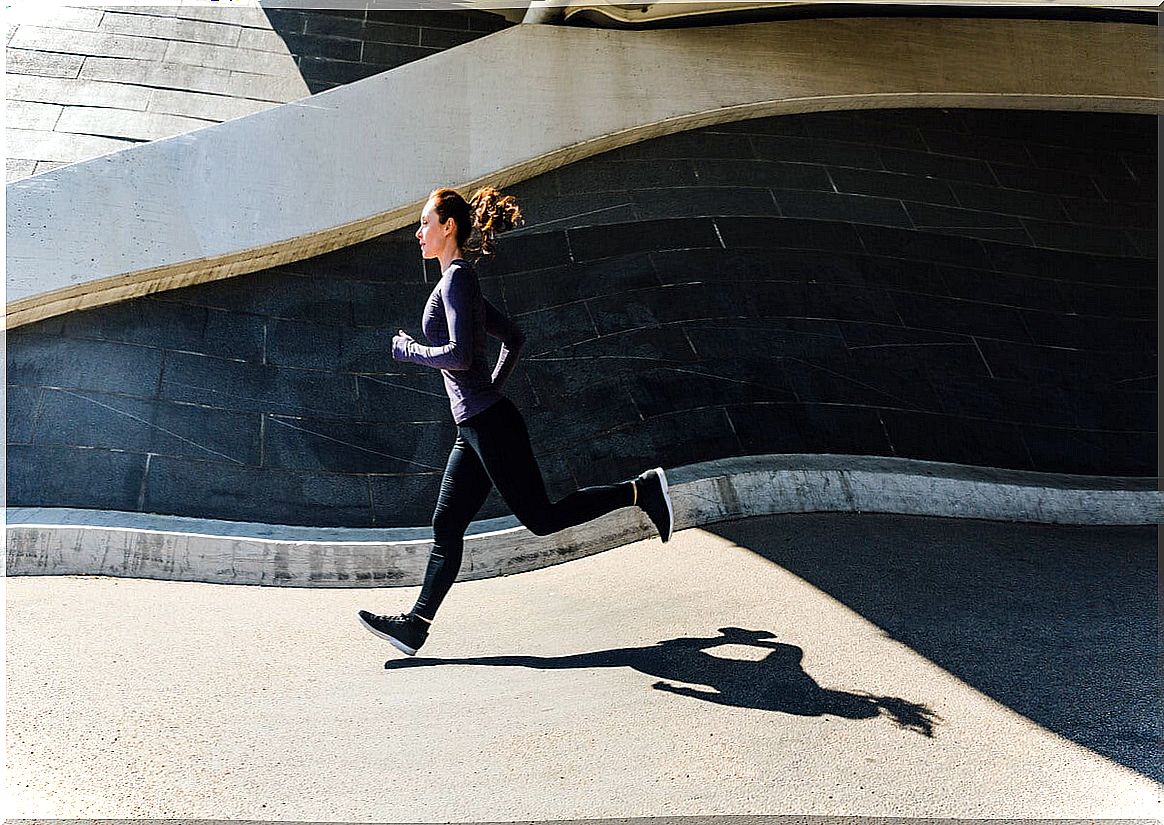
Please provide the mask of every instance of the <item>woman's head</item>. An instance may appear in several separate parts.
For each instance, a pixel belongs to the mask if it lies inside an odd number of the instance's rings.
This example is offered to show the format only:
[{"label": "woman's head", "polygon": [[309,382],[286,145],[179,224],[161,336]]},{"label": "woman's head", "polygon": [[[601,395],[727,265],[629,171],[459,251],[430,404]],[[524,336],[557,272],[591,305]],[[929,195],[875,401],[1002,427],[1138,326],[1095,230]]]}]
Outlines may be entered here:
[{"label": "woman's head", "polygon": [[522,222],[520,209],[514,197],[503,195],[494,188],[486,187],[479,190],[467,201],[455,190],[441,187],[432,192],[422,211],[420,226],[416,233],[424,258],[440,258],[442,252],[452,255],[456,251],[478,255],[491,255],[495,250],[495,234],[510,229]]}]

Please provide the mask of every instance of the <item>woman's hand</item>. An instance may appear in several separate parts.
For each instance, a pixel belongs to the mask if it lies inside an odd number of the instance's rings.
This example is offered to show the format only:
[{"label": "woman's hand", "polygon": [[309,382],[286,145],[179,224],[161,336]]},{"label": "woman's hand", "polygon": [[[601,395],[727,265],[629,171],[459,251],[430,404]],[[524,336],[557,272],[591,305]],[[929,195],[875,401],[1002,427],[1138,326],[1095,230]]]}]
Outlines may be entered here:
[{"label": "woman's hand", "polygon": [[397,335],[392,338],[392,356],[394,360],[403,362],[409,360],[410,350],[415,344],[414,340],[405,330],[399,329]]}]

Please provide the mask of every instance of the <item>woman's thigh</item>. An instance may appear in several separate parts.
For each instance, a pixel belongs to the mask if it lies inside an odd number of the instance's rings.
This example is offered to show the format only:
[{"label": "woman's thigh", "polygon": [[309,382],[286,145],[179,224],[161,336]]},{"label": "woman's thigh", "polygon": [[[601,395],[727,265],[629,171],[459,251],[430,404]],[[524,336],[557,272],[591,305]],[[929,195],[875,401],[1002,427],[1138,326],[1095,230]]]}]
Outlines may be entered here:
[{"label": "woman's thigh", "polygon": [[493,485],[480,457],[459,434],[447,462],[433,517],[433,527],[457,529],[463,532],[483,505]]},{"label": "woman's thigh", "polygon": [[509,401],[503,400],[488,411],[496,414],[481,420],[480,425],[472,428],[466,435],[472,448],[478,455],[489,478],[509,507],[521,519],[524,512],[543,510],[550,505],[539,466],[533,452],[525,422],[520,413]]}]

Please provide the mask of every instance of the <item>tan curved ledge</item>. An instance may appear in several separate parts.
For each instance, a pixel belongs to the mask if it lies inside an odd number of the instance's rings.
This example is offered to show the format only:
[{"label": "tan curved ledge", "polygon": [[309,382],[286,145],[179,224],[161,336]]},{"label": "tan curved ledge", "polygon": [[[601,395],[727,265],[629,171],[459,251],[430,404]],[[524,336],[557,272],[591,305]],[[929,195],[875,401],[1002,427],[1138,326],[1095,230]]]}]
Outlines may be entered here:
[{"label": "tan curved ledge", "polygon": [[[696,24],[702,19],[760,11],[803,10],[815,11],[814,6],[856,6],[860,4],[806,2],[802,0],[711,0],[704,2],[697,0],[656,0],[652,2],[622,3],[583,0],[583,2],[567,2],[559,8],[562,19],[569,21],[576,17],[600,25],[605,21],[612,25],[649,26],[681,20]],[[941,9],[966,11],[979,10],[986,12],[997,9],[1015,10],[1016,6],[1033,17],[1045,12],[1060,12],[1072,9],[1112,12],[1116,11],[1149,14],[1156,12],[1154,7],[1105,3],[1052,0],[1032,0],[1019,4],[1009,0],[945,0],[939,3],[926,3],[927,10]],[[910,5],[909,0],[880,0],[865,4],[873,15],[885,7],[901,7]]]},{"label": "tan curved ledge", "polygon": [[[706,462],[669,470],[677,530],[771,514],[835,512],[876,513],[1072,525],[1149,525],[1164,519],[1164,494],[1155,489],[1155,480],[1075,476],[1001,470],[905,459],[836,455],[767,455]],[[292,527],[122,513],[10,507],[6,532],[6,575],[96,575],[238,584],[320,587],[408,586],[421,583],[432,544],[429,528],[360,529]],[[461,580],[509,575],[572,560],[657,535],[640,512],[629,508],[547,537],[535,537],[510,517],[474,523],[466,538]]]},{"label": "tan curved ledge", "polygon": [[[7,326],[12,327],[68,312],[292,262],[359,242],[410,224],[433,185],[508,184],[612,148],[674,132],[753,117],[834,109],[954,106],[1156,113],[1160,110],[1155,27],[1091,22],[892,18],[788,21],[747,25],[643,32],[521,25],[315,97],[176,137],[149,143],[7,185]],[[450,105],[427,108],[438,84]]]}]

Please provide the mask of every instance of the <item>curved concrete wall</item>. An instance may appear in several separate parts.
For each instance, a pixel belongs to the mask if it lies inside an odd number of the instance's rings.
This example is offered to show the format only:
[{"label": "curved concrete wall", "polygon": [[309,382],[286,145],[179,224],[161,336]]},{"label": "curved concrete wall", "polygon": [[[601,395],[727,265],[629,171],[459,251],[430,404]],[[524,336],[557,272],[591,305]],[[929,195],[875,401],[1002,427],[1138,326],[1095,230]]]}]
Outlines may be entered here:
[{"label": "curved concrete wall", "polygon": [[60,6],[28,7],[7,11],[6,94],[7,178],[10,182],[148,141],[174,136],[260,111],[377,74],[471,40],[510,25],[498,15],[468,10],[430,11],[268,8],[173,4],[73,8]]},{"label": "curved concrete wall", "polygon": [[[887,110],[766,118],[659,138],[570,165],[516,185],[530,223],[503,241],[501,257],[482,268],[486,293],[520,322],[531,341],[511,390],[526,416],[552,493],[664,466],[765,453],[836,453],[921,459],[1045,472],[1151,477],[1156,469],[1156,135],[1151,117],[1104,114],[961,110]],[[413,329],[436,272],[421,268],[410,229],[289,266],[50,319],[12,331],[8,337],[9,504],[122,510],[289,524],[367,526],[426,524],[453,432],[438,374],[389,362],[389,339],[400,325]],[[506,512],[492,499],[480,517]]]},{"label": "curved concrete wall", "polygon": [[[1046,21],[865,19],[795,21],[679,31],[618,32],[521,25],[349,86],[313,97],[310,105],[285,106],[9,184],[7,191],[8,326],[64,312],[284,264],[374,237],[410,223],[436,179],[464,186],[477,181],[513,182],[602,151],[685,129],[769,114],[855,108],[946,105],[1157,112],[1156,32],[1153,26]],[[457,105],[430,110],[428,90],[438,81]],[[547,73],[537,82],[522,82],[531,64]]]}]

